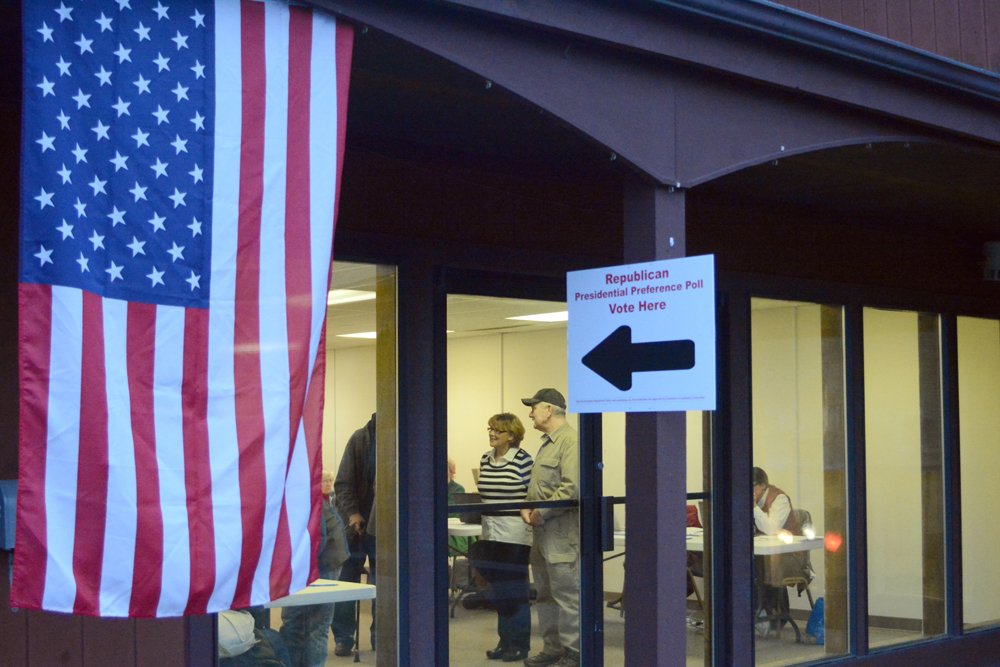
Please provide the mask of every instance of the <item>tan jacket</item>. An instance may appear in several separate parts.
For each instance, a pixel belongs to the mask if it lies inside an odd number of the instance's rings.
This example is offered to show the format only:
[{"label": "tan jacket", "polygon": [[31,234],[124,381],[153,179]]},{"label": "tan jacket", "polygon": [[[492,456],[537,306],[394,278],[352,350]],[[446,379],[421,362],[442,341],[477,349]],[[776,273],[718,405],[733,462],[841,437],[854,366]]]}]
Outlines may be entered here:
[{"label": "tan jacket", "polygon": [[[579,447],[577,432],[567,423],[552,434],[543,436],[543,443],[535,458],[526,498],[530,501],[579,499]],[[538,511],[545,522],[543,526],[534,528],[534,545],[548,562],[573,562],[579,557],[579,511],[575,508],[546,508]]]}]

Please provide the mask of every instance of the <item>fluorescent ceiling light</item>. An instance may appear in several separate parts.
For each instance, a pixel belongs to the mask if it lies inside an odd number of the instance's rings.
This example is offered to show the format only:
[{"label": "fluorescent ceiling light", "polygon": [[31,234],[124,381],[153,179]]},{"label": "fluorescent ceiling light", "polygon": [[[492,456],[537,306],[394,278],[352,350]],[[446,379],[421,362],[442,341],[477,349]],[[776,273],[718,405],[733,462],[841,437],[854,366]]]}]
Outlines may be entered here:
[{"label": "fluorescent ceiling light", "polygon": [[355,338],[376,339],[376,334],[375,330],[370,332],[365,332],[349,334],[340,334],[336,337]]},{"label": "fluorescent ceiling light", "polygon": [[567,321],[568,317],[568,311],[560,311],[556,312],[538,314],[505,318],[511,320],[522,320],[542,322],[560,322]]},{"label": "fluorescent ceiling light", "polygon": [[327,302],[329,306],[362,301],[371,300],[376,298],[375,292],[359,290],[345,289],[334,289],[329,291]]}]

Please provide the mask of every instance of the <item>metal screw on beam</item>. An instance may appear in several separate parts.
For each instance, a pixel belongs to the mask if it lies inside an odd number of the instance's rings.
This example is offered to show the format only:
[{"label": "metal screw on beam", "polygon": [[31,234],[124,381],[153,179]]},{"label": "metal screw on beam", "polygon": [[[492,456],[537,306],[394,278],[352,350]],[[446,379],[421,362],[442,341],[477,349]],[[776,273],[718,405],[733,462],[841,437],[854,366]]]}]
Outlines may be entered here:
[{"label": "metal screw on beam", "polygon": [[485,84],[485,88],[489,90],[492,86],[492,82],[488,80],[486,80]]},{"label": "metal screw on beam", "polygon": [[617,157],[616,153],[612,152],[610,155],[610,159],[611,161],[615,161],[617,158]]},{"label": "metal screw on beam", "polygon": [[369,29],[368,26],[363,26],[361,32],[362,35],[367,34]]},{"label": "metal screw on beam", "polygon": [[778,160],[776,159],[774,160],[773,160],[771,164],[774,166],[777,166],[778,164]]},{"label": "metal screw on beam", "polygon": [[780,146],[780,150],[781,152],[785,152],[786,148],[787,147],[783,146],[784,145]]}]

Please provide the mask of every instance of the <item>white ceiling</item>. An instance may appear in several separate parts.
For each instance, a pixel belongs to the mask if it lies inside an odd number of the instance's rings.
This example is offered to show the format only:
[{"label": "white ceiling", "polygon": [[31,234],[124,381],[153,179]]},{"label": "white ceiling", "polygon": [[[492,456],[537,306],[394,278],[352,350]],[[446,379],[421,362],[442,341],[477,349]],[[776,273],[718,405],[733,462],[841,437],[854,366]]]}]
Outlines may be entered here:
[{"label": "white ceiling", "polygon": [[[447,299],[447,327],[450,337],[463,337],[510,332],[522,332],[558,328],[565,329],[566,322],[551,323],[507,320],[510,317],[546,313],[566,310],[566,303],[461,295],[449,295]],[[375,339],[338,337],[342,334],[370,332],[375,330],[375,299],[328,306],[327,330],[327,348],[332,349],[375,345]],[[375,292],[377,279],[375,265],[335,262],[332,271],[331,290],[345,289]]]}]

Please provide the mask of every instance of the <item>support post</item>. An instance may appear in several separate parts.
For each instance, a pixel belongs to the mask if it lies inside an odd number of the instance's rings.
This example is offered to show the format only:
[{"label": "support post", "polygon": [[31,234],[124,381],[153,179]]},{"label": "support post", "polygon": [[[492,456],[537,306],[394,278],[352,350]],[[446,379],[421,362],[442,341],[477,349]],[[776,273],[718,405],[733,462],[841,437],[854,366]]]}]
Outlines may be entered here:
[{"label": "support post", "polygon": [[[686,556],[685,542],[686,520],[686,415],[682,412],[658,413],[630,413],[626,415],[626,473],[628,561],[625,588],[628,611],[625,629],[625,664],[669,665],[685,662]],[[685,257],[685,193],[678,189],[643,183],[627,185],[624,199],[625,263]]]}]

